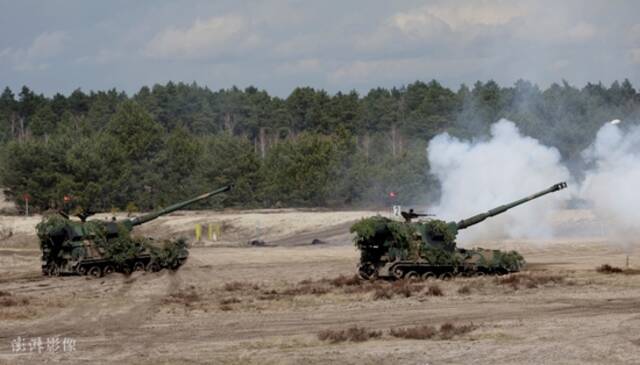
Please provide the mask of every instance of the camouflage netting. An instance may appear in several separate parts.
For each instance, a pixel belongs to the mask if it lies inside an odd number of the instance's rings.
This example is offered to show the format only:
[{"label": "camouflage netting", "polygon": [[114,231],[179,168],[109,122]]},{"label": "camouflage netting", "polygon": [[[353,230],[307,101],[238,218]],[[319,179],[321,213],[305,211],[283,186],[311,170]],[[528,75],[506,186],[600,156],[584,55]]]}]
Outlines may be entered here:
[{"label": "camouflage netting", "polygon": [[413,226],[405,224],[380,216],[373,216],[375,217],[364,218],[357,222],[350,228],[350,232],[356,234],[354,241],[357,247],[360,248],[379,242],[383,242],[387,246],[399,248],[408,248],[410,244],[410,238],[415,234],[415,230]]},{"label": "camouflage netting", "polygon": [[162,247],[154,246],[150,244],[146,246],[149,250],[152,257],[152,261],[157,263],[162,267],[174,268],[179,265],[180,260],[186,255],[188,247],[186,240],[182,238],[175,240],[168,240],[164,241]]},{"label": "camouflage netting", "polygon": [[507,251],[509,252],[494,250],[493,255],[493,261],[490,265],[511,269],[517,269],[524,265],[525,261],[522,255],[515,251]]},{"label": "camouflage netting", "polygon": [[104,250],[104,257],[120,265],[133,260],[139,255],[147,253],[151,256],[152,262],[158,264],[160,268],[173,268],[178,266],[180,259],[185,257],[188,253],[186,240],[181,238],[176,240],[166,240],[158,245],[151,240],[146,238],[132,236],[124,226],[120,226],[118,236],[109,240],[103,239],[95,239],[96,244]]},{"label": "camouflage netting", "polygon": [[435,265],[451,265],[456,266],[461,263],[462,259],[455,251],[446,251],[442,249],[438,248],[430,247],[426,245],[422,245],[422,249],[420,253],[420,257],[430,264]]},{"label": "camouflage netting", "polygon": [[451,248],[451,249],[455,247],[455,242],[456,236],[455,232],[451,230],[448,223],[444,221],[440,220],[431,220],[422,224],[425,228],[425,232],[430,232],[431,235],[435,237],[442,237],[437,240],[442,242],[445,247]]},{"label": "camouflage netting", "polygon": [[144,238],[132,237],[129,232],[124,226],[120,225],[118,228],[118,237],[107,240],[103,235],[94,237],[94,242],[101,248],[104,253],[105,258],[109,259],[119,265],[121,265],[131,260],[144,251],[146,243]]},{"label": "camouflage netting", "polygon": [[375,217],[364,218],[353,225],[350,229],[351,233],[355,233],[354,241],[357,247],[365,253],[370,246],[382,245],[388,253],[391,260],[396,259],[406,259],[410,258],[415,259],[419,258],[420,245],[420,241],[414,239],[416,236],[416,230],[414,225],[396,221],[380,216],[373,216]]},{"label": "camouflage netting", "polygon": [[36,225],[36,231],[39,238],[41,242],[45,242],[52,236],[58,235],[63,231],[67,224],[68,220],[63,217],[56,214],[43,217],[42,221]]}]

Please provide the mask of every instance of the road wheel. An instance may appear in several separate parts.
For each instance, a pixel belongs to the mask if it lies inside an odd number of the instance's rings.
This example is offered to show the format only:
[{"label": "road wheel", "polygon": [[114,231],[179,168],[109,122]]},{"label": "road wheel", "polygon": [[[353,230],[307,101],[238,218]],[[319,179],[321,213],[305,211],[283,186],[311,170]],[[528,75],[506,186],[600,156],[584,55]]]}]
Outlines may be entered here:
[{"label": "road wheel", "polygon": [[171,270],[175,270],[174,271],[180,268],[182,265],[184,261],[182,260],[176,260],[171,266]]},{"label": "road wheel", "polygon": [[102,276],[102,270],[99,266],[95,265],[88,270],[88,275],[92,276],[97,278]]},{"label": "road wheel", "polygon": [[448,272],[444,272],[446,273],[442,273],[439,278],[442,280],[451,280],[453,278],[453,274]]},{"label": "road wheel", "polygon": [[359,265],[358,270],[358,274],[362,280],[368,280],[375,277],[376,273],[376,269],[374,265],[372,263],[368,262],[367,263]]},{"label": "road wheel", "polygon": [[478,271],[476,272],[475,272],[473,276],[478,277],[483,277],[487,275],[484,272]]},{"label": "road wheel", "polygon": [[80,265],[76,268],[76,273],[80,275],[86,275],[87,271],[87,270],[86,266]]},{"label": "road wheel", "polygon": [[400,268],[395,268],[393,272],[393,276],[397,279],[402,279],[404,275],[404,271]]},{"label": "road wheel", "polygon": [[411,271],[404,275],[405,279],[410,280],[416,280],[420,278],[420,277],[417,272],[413,271]]},{"label": "road wheel", "polygon": [[138,262],[135,263],[133,267],[133,271],[144,271],[145,269],[144,263],[138,261]]},{"label": "road wheel", "polygon": [[161,268],[159,264],[155,262],[150,262],[146,267],[146,271],[151,272],[155,272],[160,271]]},{"label": "road wheel", "polygon": [[113,266],[111,265],[106,265],[103,270],[103,275],[108,275],[114,272],[115,271]]},{"label": "road wheel", "polygon": [[432,272],[426,272],[422,274],[421,277],[422,280],[432,280],[436,278],[436,275]]}]

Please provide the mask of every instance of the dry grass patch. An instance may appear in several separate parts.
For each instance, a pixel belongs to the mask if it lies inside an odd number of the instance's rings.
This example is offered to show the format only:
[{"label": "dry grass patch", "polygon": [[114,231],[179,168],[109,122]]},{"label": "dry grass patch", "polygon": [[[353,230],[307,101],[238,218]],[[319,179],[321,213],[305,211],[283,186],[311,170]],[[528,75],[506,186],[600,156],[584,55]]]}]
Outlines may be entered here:
[{"label": "dry grass patch", "polygon": [[30,304],[30,300],[28,298],[24,297],[20,298],[16,297],[14,297],[9,294],[10,295],[6,295],[0,296],[0,307],[6,307],[23,306],[28,305]]},{"label": "dry grass patch", "polygon": [[275,290],[264,290],[257,298],[260,300],[279,300],[281,297],[279,293]]},{"label": "dry grass patch", "polygon": [[610,274],[615,273],[622,273],[623,271],[624,270],[618,267],[614,267],[608,264],[604,264],[596,268],[596,271],[600,273]]},{"label": "dry grass patch", "polygon": [[202,299],[193,285],[188,288],[183,290],[179,290],[169,295],[163,299],[163,303],[168,304],[178,304],[190,307],[197,302],[198,302]]},{"label": "dry grass patch", "polygon": [[439,330],[433,326],[427,325],[422,325],[411,327],[392,329],[389,331],[389,335],[396,338],[413,339],[435,339],[448,340],[456,337],[461,336],[474,330],[478,327],[472,324],[462,325],[455,325],[449,322],[446,322],[440,326]]},{"label": "dry grass patch", "polygon": [[440,338],[444,340],[452,339],[454,337],[461,336],[470,332],[476,329],[477,327],[471,323],[466,325],[455,325],[449,322],[448,322],[441,325],[439,333]]},{"label": "dry grass patch", "polygon": [[231,305],[225,304],[223,304],[219,306],[219,309],[222,311],[229,311],[233,310],[233,307]]},{"label": "dry grass patch", "polygon": [[419,293],[424,289],[424,285],[417,283],[412,280],[398,280],[390,283],[386,282],[375,282],[368,285],[367,289],[374,292],[373,297],[374,300],[385,299],[390,299],[396,296],[404,297],[407,298]]},{"label": "dry grass patch", "polygon": [[[422,283],[411,280],[398,280],[390,282],[381,280],[371,281],[362,280],[354,276],[344,276],[342,275],[332,279],[308,280],[304,280],[283,289],[264,289],[258,297],[261,300],[278,300],[282,298],[305,295],[319,296],[331,293],[354,294],[360,294],[373,293],[373,300],[388,299],[396,297],[411,297],[422,292],[425,287]],[[434,289],[430,289],[426,294],[435,296],[442,295],[442,291],[438,288]]]},{"label": "dry grass patch", "polygon": [[565,282],[565,276],[542,274],[534,275],[530,273],[519,273],[517,274],[511,274],[501,277],[495,279],[497,284],[508,286],[516,290],[523,288],[528,288],[530,289],[549,284],[557,284]]},{"label": "dry grass patch", "polygon": [[227,298],[224,298],[220,300],[220,304],[223,305],[227,305],[241,303],[242,301],[242,300],[236,297],[231,297]]},{"label": "dry grass patch", "polygon": [[389,299],[393,298],[393,293],[390,288],[390,287],[386,286],[388,287],[381,287],[375,290],[373,297],[374,300]]},{"label": "dry grass patch", "polygon": [[250,296],[259,300],[272,301],[286,299],[301,296],[322,296],[328,294],[365,294],[372,293],[373,300],[390,299],[397,297],[407,298],[418,295],[435,296],[444,296],[442,289],[436,284],[431,284],[425,292],[425,283],[412,280],[397,280],[393,281],[375,280],[363,280],[355,276],[341,275],[334,278],[325,278],[317,280],[303,280],[297,283],[286,284],[282,287],[261,287],[255,284],[240,282],[231,282],[224,284],[223,290],[229,292],[236,292],[243,297]]},{"label": "dry grass patch", "polygon": [[[334,292],[336,289],[340,289],[346,294],[374,291],[378,286],[370,282],[364,281],[355,276],[347,276],[341,275],[332,279],[323,278],[319,280],[311,280],[307,279],[280,290],[272,289],[264,289],[258,298],[262,300],[277,300],[283,297],[289,297],[307,295],[319,296]],[[232,287],[237,288],[237,284]]]},{"label": "dry grass patch", "polygon": [[420,326],[408,327],[406,328],[390,329],[389,333],[392,337],[408,339],[430,339],[436,336],[438,332],[436,328],[432,326],[426,325],[422,325]]},{"label": "dry grass patch", "polygon": [[430,284],[425,294],[425,295],[432,296],[444,296],[444,293],[442,289],[436,284]]},{"label": "dry grass patch", "polygon": [[608,264],[604,264],[596,268],[597,273],[610,274],[615,274],[636,275],[640,275],[640,270],[634,269],[624,269],[617,267],[612,266]]},{"label": "dry grass patch", "polygon": [[30,299],[26,297],[17,297],[6,291],[0,291],[0,320],[15,320],[30,319],[36,317],[39,313],[29,306],[31,303]]},{"label": "dry grass patch", "polygon": [[357,275],[349,276],[341,275],[333,279],[330,279],[330,283],[334,286],[336,287],[355,286],[362,286],[364,282],[364,281],[360,279]]},{"label": "dry grass patch", "polygon": [[13,307],[11,308],[6,308],[4,309],[0,308],[0,320],[23,320],[32,319],[39,316],[40,313],[33,309],[29,307],[24,308],[22,307]]},{"label": "dry grass patch", "polygon": [[318,339],[322,341],[327,341],[331,343],[336,343],[348,341],[355,342],[362,342],[366,341],[370,339],[378,338],[382,336],[382,331],[369,330],[358,326],[354,326],[344,330],[324,330],[318,333]]},{"label": "dry grass patch", "polygon": [[332,289],[324,283],[316,281],[316,282],[305,283],[303,284],[298,284],[292,288],[288,288],[284,290],[281,294],[289,296],[306,295],[323,295],[329,293]]},{"label": "dry grass patch", "polygon": [[463,285],[462,287],[458,288],[457,292],[459,293],[457,294],[467,295],[471,293],[471,287],[468,285]]},{"label": "dry grass patch", "polygon": [[225,283],[223,286],[223,290],[228,291],[239,291],[251,289],[252,290],[259,290],[260,288],[258,284],[246,282],[233,281],[231,282]]}]

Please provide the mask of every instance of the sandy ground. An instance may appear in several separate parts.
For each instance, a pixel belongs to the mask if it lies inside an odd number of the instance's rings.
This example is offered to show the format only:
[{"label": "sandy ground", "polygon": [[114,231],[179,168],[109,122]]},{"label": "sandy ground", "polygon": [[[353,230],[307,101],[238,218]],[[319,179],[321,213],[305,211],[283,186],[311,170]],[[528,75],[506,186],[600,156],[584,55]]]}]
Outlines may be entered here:
[{"label": "sandy ground", "polygon": [[[464,363],[493,364],[640,364],[640,275],[600,274],[594,268],[605,263],[625,267],[627,255],[633,268],[640,268],[640,251],[634,246],[620,247],[601,238],[582,237],[542,241],[506,241],[485,243],[484,247],[518,249],[529,261],[528,276],[562,278],[536,287],[506,285],[495,278],[473,278],[418,284],[425,287],[408,297],[396,295],[388,299],[376,299],[375,291],[337,287],[325,279],[354,275],[358,254],[351,243],[347,228],[354,220],[376,212],[276,211],[183,213],[156,221],[139,232],[161,237],[183,234],[192,237],[194,223],[221,225],[221,240],[195,243],[189,260],[178,272],[136,273],[129,277],[117,274],[98,279],[75,277],[46,278],[39,275],[39,254],[33,228],[40,218],[0,217],[0,228],[13,233],[0,242],[0,363],[21,364],[45,363],[170,364],[316,364],[333,363],[360,364],[455,364]],[[389,329],[426,324],[436,326],[449,322],[457,325],[472,324],[477,328],[469,333],[450,339],[407,340],[390,336]],[[381,337],[362,342],[328,343],[317,338],[322,330],[342,330],[355,325],[383,332]],[[47,352],[46,339],[75,339],[75,351]],[[568,212],[559,224],[566,225],[588,219],[584,212]],[[26,339],[26,351],[13,352],[11,344],[19,337]],[[245,242],[258,237],[273,246],[252,248]],[[428,296],[425,291],[429,285],[439,285],[444,296]],[[44,342],[41,354],[29,341],[40,338]],[[310,245],[313,239],[323,240],[326,244]]]}]

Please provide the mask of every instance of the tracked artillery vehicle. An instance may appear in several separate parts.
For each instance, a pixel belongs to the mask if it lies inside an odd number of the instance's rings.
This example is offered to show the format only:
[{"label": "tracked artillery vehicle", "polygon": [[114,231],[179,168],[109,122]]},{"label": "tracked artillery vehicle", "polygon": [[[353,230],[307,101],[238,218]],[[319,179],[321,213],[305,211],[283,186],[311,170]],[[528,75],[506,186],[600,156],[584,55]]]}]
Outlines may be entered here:
[{"label": "tracked artillery vehicle", "polygon": [[406,221],[402,222],[380,216],[364,218],[351,227],[351,232],[355,234],[355,243],[361,254],[358,270],[359,276],[365,279],[378,278],[437,278],[446,279],[455,276],[479,276],[491,274],[503,274],[520,271],[526,263],[523,257],[516,251],[503,251],[478,248],[472,249],[458,248],[455,241],[458,231],[472,226],[515,207],[567,187],[566,183],[562,182],[554,185],[549,188],[524,198],[457,222],[447,222],[436,219],[428,219],[424,221],[413,222],[405,217]]},{"label": "tracked artillery vehicle", "polygon": [[47,216],[36,226],[42,252],[42,272],[46,275],[57,276],[63,274],[86,274],[98,277],[117,271],[126,273],[143,270],[158,271],[164,268],[177,269],[189,258],[185,239],[168,240],[159,244],[148,238],[132,237],[131,232],[135,227],[210,197],[231,190],[231,185],[219,189],[147,214],[118,221],[85,220],[87,215],[80,215],[80,221],[70,219],[62,212]]}]

